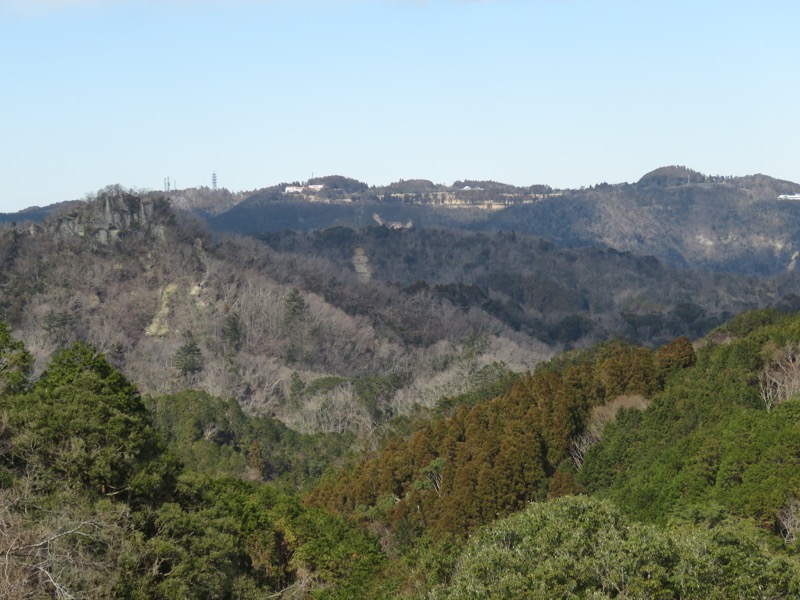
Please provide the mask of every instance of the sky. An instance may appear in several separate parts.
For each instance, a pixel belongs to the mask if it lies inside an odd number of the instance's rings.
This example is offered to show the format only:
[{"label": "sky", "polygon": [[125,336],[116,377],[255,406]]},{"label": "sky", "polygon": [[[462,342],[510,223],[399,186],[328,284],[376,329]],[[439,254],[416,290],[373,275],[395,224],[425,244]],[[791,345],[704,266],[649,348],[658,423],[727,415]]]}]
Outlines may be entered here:
[{"label": "sky", "polygon": [[325,175],[346,175],[376,186],[404,179],[426,179],[445,184],[464,179],[500,181],[517,185],[547,184],[559,189],[636,180],[659,166],[683,165],[710,175],[766,174],[800,183],[800,2],[787,1],[465,0],[0,0],[0,213],[82,197],[109,184],[159,190],[168,176],[175,188],[210,186],[215,171],[219,186],[238,192]]}]

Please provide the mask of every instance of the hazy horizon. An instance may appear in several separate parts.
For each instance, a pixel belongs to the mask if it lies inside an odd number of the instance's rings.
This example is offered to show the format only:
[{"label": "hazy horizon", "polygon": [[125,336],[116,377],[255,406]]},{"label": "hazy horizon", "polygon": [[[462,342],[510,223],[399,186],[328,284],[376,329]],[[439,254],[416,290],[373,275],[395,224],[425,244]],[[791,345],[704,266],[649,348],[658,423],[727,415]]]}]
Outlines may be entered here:
[{"label": "hazy horizon", "polygon": [[0,1],[0,46],[8,90],[0,99],[5,116],[0,153],[6,175],[0,205],[3,212],[79,198],[110,183],[160,190],[167,176],[181,189],[211,185],[211,172],[217,172],[219,186],[237,192],[320,175],[344,174],[375,186],[413,177],[448,184],[461,179],[492,180],[523,186],[541,184],[564,188],[635,181],[657,167],[678,164],[711,175],[763,174],[800,182],[793,143],[800,135],[794,102],[798,90],[793,33],[800,6],[784,2],[671,3],[669,9],[644,3],[530,0],[459,1],[455,0],[179,1],[70,0],[29,2]]}]

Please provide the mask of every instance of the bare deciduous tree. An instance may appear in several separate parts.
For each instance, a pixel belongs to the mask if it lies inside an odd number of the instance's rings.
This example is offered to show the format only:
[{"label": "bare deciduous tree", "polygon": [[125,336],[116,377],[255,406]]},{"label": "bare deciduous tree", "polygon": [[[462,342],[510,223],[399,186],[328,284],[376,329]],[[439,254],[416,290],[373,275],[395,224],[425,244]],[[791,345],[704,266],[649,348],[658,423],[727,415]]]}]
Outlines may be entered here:
[{"label": "bare deciduous tree", "polygon": [[787,342],[783,347],[775,351],[773,355],[759,375],[759,393],[767,411],[771,411],[774,406],[800,394],[800,344],[796,342]]},{"label": "bare deciduous tree", "polygon": [[777,516],[777,522],[782,537],[787,544],[795,541],[796,535],[800,529],[800,500],[794,498],[781,508]]},{"label": "bare deciduous tree", "polygon": [[569,451],[576,469],[580,469],[585,459],[586,454],[590,448],[599,442],[602,430],[591,428],[584,432],[573,436],[570,440],[570,444]]},{"label": "bare deciduous tree", "polygon": [[66,493],[62,502],[45,511],[40,508],[41,499],[37,494],[36,475],[29,473],[12,488],[0,490],[0,597],[11,599],[50,597],[68,599],[110,597],[113,593],[113,575],[125,536],[123,523],[129,518],[119,506],[108,506],[101,510],[91,507]]},{"label": "bare deciduous tree", "polygon": [[580,469],[585,459],[586,454],[590,448],[600,441],[603,431],[607,425],[615,420],[618,412],[624,408],[642,410],[649,406],[649,401],[641,395],[634,394],[620,396],[605,404],[593,408],[587,421],[587,425],[583,432],[575,435],[571,438],[569,451],[576,469]]}]

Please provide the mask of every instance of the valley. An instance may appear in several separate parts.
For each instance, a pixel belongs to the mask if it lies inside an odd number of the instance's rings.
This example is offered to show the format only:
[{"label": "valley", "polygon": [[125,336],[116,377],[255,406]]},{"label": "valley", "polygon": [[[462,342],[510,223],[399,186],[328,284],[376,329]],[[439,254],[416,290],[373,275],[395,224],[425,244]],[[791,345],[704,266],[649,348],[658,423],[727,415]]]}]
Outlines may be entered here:
[{"label": "valley", "polygon": [[[796,272],[800,204],[784,198],[800,186],[763,176],[710,177],[680,166],[650,172],[637,182],[568,190],[467,180],[446,187],[415,179],[377,188],[336,175],[243,193],[203,189],[175,191],[173,195],[109,186],[81,201],[4,216],[0,233],[0,517],[5,571],[0,590],[7,598],[68,590],[73,597],[174,598],[421,598],[522,597],[533,580],[540,597],[757,597],[792,598],[800,591],[800,564],[796,560],[799,487],[796,459],[800,281]],[[533,546],[546,561],[525,554]]]}]

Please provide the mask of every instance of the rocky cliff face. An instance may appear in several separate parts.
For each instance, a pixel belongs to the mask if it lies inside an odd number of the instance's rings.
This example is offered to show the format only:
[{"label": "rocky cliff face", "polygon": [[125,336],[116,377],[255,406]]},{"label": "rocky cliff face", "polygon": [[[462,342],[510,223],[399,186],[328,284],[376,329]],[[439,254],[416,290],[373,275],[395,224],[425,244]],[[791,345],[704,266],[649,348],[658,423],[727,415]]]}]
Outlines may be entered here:
[{"label": "rocky cliff face", "polygon": [[137,196],[117,189],[102,192],[95,198],[74,210],[58,216],[39,225],[31,225],[31,233],[35,235],[40,234],[71,237],[80,237],[94,239],[104,244],[133,233],[156,239],[164,239],[167,226],[174,223],[174,215],[167,200],[162,198],[143,199]]}]

